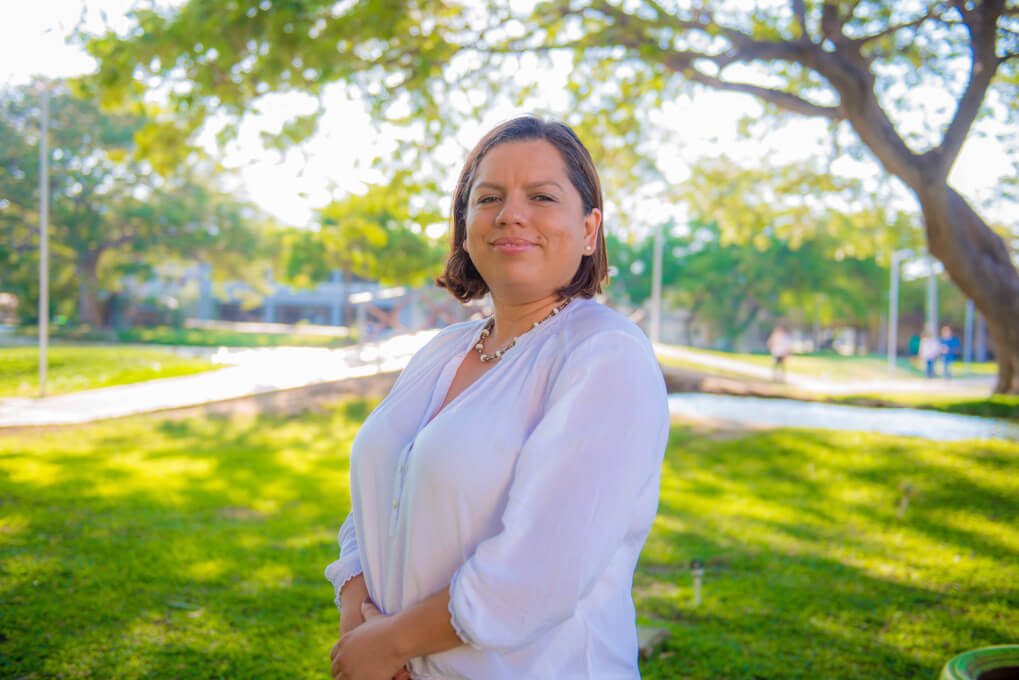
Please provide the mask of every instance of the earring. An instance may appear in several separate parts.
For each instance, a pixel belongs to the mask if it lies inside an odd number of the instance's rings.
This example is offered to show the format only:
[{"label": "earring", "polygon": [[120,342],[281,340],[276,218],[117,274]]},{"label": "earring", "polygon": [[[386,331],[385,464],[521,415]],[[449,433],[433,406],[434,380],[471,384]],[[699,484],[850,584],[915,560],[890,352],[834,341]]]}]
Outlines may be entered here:
[{"label": "earring", "polygon": [[591,252],[592,250],[592,246],[586,244],[584,248],[585,252]]}]

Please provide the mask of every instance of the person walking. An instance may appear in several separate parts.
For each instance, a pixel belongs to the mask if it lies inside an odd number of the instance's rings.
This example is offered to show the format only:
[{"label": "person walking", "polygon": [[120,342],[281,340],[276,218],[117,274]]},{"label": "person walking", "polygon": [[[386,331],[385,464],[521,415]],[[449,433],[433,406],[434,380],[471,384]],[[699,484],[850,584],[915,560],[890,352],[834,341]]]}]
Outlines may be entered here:
[{"label": "person walking", "polygon": [[773,359],[773,380],[785,383],[786,379],[785,363],[787,358],[791,353],[791,338],[783,326],[777,326],[770,335],[767,343]]},{"label": "person walking", "polygon": [[941,345],[929,329],[924,329],[921,336],[919,351],[919,356],[925,367],[925,376],[929,379],[936,377],[935,366],[937,360],[941,353]]},{"label": "person walking", "polygon": [[953,332],[949,325],[944,325],[941,330],[940,350],[943,361],[943,372],[945,379],[951,379],[950,365],[961,353],[961,344],[958,338]]}]

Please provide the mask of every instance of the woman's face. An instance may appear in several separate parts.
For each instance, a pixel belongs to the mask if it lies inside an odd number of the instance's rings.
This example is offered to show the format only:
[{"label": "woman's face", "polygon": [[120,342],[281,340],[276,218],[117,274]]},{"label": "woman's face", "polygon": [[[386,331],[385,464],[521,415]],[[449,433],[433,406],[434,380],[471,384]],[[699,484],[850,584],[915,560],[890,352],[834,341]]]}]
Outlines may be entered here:
[{"label": "woman's face", "polygon": [[557,149],[543,139],[502,143],[489,150],[480,163],[468,199],[466,215],[466,251],[492,293],[493,298],[519,303],[535,301],[553,294],[572,280],[584,255],[593,253],[602,213],[596,208],[585,215],[580,194],[569,180],[565,164]]}]

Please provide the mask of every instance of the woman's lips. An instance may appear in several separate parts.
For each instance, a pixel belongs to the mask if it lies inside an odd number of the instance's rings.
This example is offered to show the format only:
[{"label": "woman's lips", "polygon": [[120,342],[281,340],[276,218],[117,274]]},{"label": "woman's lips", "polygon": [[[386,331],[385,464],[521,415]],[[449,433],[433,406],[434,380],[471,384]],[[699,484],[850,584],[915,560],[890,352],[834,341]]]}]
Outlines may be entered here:
[{"label": "woman's lips", "polygon": [[537,247],[534,243],[525,240],[509,239],[499,239],[492,243],[494,248],[500,252],[508,254],[513,254],[526,252]]}]

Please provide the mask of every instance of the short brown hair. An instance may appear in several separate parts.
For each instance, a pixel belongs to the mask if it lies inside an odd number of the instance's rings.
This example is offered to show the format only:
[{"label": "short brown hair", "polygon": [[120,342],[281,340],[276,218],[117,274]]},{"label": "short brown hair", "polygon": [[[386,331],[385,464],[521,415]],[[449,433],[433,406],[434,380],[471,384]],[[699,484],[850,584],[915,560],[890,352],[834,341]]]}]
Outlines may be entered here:
[{"label": "short brown hair", "polygon": [[[466,236],[466,216],[468,200],[479,165],[486,154],[499,144],[519,141],[544,140],[556,147],[565,164],[569,179],[580,195],[585,216],[596,208],[603,213],[603,200],[600,181],[591,156],[573,130],[563,123],[543,120],[530,116],[522,116],[503,123],[492,130],[482,138],[467,157],[453,195],[450,250],[443,274],[435,280],[438,285],[445,288],[462,303],[483,297],[489,289],[462,246]],[[557,291],[563,299],[577,296],[590,298],[601,292],[603,283],[608,283],[608,262],[603,223],[599,228],[594,253],[583,256],[571,283]]]}]

